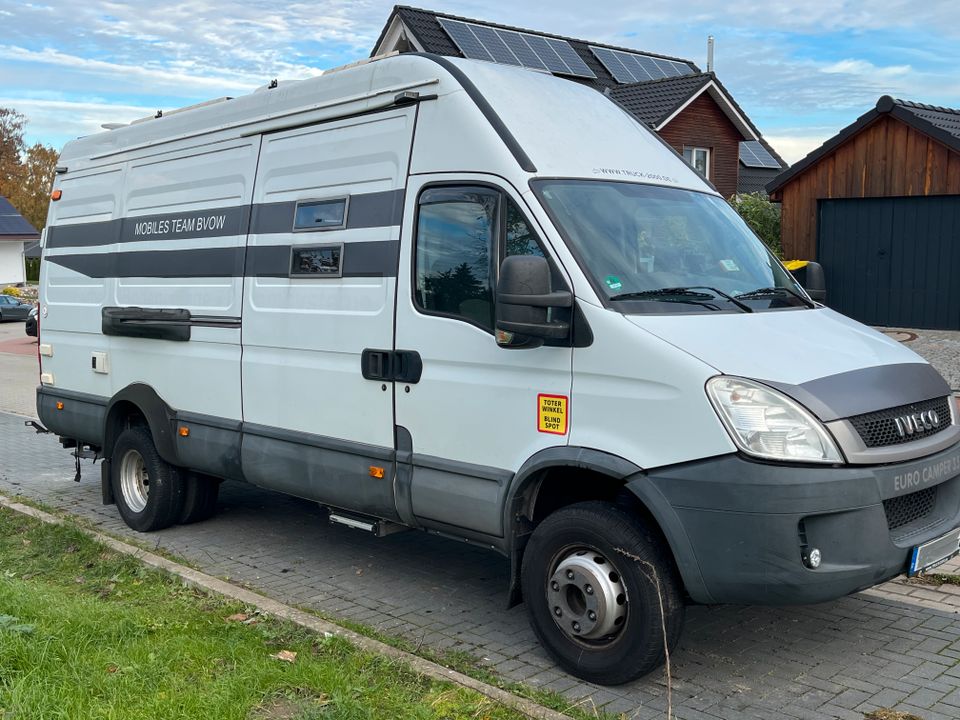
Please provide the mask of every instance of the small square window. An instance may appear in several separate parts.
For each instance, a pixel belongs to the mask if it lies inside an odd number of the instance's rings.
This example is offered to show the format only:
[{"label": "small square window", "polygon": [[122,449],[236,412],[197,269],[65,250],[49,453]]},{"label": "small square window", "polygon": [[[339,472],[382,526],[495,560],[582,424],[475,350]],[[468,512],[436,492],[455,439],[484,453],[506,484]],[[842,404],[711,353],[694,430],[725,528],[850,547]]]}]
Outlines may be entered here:
[{"label": "small square window", "polygon": [[294,224],[294,231],[308,231],[341,229],[346,226],[348,203],[348,197],[331,199],[302,201],[297,203]]},{"label": "small square window", "polygon": [[341,264],[343,249],[343,244],[302,247],[294,246],[291,250],[291,258],[290,277],[341,278],[342,269]]},{"label": "small square window", "polygon": [[710,164],[710,151],[708,148],[690,147],[685,146],[683,150],[683,156],[685,160],[705,178],[710,179],[710,174],[709,168]]}]

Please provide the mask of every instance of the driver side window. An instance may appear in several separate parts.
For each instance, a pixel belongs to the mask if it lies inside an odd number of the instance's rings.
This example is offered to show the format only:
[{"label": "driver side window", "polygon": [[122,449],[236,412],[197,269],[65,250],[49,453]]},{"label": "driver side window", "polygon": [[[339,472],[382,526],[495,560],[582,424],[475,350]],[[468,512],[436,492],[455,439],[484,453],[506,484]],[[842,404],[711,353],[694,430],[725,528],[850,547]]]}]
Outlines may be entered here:
[{"label": "driver side window", "polygon": [[415,302],[420,311],[467,321],[492,333],[494,328],[496,278],[502,258],[511,255],[544,255],[536,236],[516,205],[500,191],[484,186],[430,187],[421,194],[419,201],[415,255]]}]

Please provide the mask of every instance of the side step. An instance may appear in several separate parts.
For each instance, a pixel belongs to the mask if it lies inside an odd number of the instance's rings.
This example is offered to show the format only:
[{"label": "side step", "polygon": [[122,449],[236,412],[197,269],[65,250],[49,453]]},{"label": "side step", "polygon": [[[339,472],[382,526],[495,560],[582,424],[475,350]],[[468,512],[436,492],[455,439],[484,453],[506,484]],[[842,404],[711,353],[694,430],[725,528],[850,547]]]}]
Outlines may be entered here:
[{"label": "side step", "polygon": [[411,529],[408,526],[390,522],[382,519],[348,512],[342,510],[330,508],[329,515],[330,524],[338,524],[372,533],[378,538]]}]

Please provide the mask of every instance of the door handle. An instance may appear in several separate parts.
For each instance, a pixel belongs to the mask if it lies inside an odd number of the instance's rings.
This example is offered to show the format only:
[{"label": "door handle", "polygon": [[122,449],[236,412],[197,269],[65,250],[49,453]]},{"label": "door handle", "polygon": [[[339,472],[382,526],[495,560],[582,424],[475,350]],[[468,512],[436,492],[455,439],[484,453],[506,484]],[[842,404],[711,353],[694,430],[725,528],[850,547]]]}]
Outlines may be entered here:
[{"label": "door handle", "polygon": [[418,382],[422,374],[422,359],[417,351],[366,349],[361,353],[361,370],[364,378],[370,380],[401,382],[413,384]]},{"label": "door handle", "polygon": [[403,350],[394,351],[394,379],[398,382],[414,384],[418,383],[421,377],[423,368],[422,359],[417,351]]}]

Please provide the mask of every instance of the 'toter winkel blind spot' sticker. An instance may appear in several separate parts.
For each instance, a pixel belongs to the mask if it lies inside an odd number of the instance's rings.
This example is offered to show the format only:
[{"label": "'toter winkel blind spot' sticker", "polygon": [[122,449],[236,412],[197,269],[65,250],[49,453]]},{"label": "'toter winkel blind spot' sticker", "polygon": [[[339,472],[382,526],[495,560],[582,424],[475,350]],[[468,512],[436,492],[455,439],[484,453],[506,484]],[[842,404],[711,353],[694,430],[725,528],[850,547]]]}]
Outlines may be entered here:
[{"label": "'toter winkel blind spot' sticker", "polygon": [[562,395],[538,394],[537,398],[538,412],[538,431],[543,433],[566,435],[568,426],[568,397]]}]

